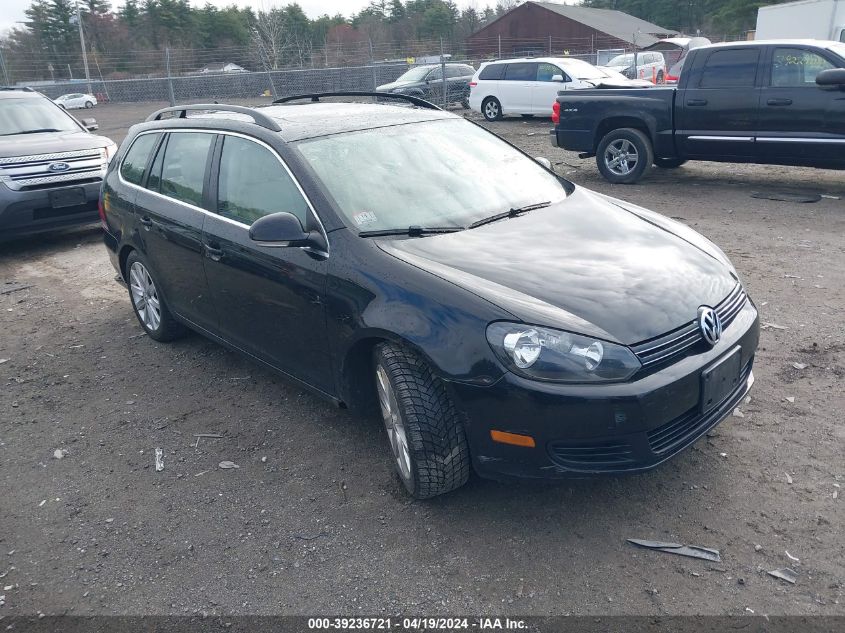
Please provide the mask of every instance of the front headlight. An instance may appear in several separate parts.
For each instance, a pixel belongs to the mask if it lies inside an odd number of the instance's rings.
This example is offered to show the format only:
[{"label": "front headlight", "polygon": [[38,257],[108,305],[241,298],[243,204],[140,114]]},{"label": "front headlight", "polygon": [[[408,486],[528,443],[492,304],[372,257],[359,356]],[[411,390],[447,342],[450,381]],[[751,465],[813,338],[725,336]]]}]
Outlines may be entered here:
[{"label": "front headlight", "polygon": [[529,325],[503,322],[494,322],[487,327],[487,339],[496,354],[513,372],[528,378],[558,382],[589,383],[627,380],[642,367],[640,362],[630,349],[624,346],[572,333]]}]

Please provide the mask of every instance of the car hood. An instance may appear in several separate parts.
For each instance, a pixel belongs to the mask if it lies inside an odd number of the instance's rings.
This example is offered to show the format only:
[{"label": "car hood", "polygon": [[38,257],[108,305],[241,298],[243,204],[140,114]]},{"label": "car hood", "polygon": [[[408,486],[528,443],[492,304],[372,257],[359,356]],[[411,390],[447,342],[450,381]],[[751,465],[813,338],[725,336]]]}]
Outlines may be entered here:
[{"label": "car hood", "polygon": [[700,305],[716,306],[738,283],[732,267],[718,247],[684,225],[660,215],[577,187],[573,194],[559,204],[470,230],[422,238],[377,240],[382,250],[412,265],[428,271],[486,299],[525,322],[564,329],[628,345],[659,336],[695,319]]},{"label": "car hood", "polygon": [[113,143],[109,139],[82,131],[72,132],[25,134],[0,137],[0,157],[11,157],[50,153],[56,153],[79,150],[103,148]]}]

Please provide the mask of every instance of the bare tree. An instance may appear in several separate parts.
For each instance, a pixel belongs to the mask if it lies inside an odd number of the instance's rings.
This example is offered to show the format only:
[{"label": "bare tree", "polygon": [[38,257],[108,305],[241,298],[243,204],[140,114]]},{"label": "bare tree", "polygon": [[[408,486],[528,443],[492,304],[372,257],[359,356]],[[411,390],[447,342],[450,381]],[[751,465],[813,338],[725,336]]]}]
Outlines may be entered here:
[{"label": "bare tree", "polygon": [[274,8],[267,11],[259,11],[256,22],[251,34],[252,44],[259,58],[259,62],[266,68],[276,70],[282,65],[287,51],[291,46],[290,36],[286,23],[286,17],[281,10]]}]

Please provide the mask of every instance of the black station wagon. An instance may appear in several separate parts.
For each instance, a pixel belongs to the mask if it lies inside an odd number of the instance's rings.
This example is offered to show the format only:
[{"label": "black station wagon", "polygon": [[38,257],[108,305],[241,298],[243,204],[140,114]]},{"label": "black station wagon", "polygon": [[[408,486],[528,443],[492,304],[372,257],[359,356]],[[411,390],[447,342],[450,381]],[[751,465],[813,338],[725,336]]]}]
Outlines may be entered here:
[{"label": "black station wagon", "polygon": [[128,288],[134,312],[151,339],[167,342],[190,328],[243,353],[345,407],[383,416],[396,471],[409,492],[420,499],[447,492],[465,483],[473,470],[485,477],[559,478],[643,471],[657,466],[691,444],[731,413],[753,384],[752,364],[758,341],[758,314],[723,251],[687,227],[658,214],[579,187],[483,128],[420,100],[404,97],[385,105],[382,93],[377,103],[337,102],[338,95],[323,95],[257,108],[218,105],[167,107],[132,128],[108,170],[102,190],[101,211],[108,253]]}]

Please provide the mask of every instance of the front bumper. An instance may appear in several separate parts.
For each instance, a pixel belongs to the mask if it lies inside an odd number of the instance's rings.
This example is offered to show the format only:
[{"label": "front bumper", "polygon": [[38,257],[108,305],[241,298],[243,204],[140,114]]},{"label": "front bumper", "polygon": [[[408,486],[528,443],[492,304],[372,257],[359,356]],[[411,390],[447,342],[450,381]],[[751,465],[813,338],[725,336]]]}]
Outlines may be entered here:
[{"label": "front bumper", "polygon": [[[662,369],[630,383],[597,385],[570,385],[543,383],[522,378],[509,372],[492,387],[480,387],[452,383],[452,389],[461,409],[467,413],[467,434],[475,469],[482,476],[497,479],[516,478],[553,479],[643,472],[654,468],[681,452],[726,418],[747,394],[753,383],[752,365],[759,338],[759,315],[749,300],[714,348],[689,355]],[[739,383],[721,402],[705,413],[700,412],[702,371],[739,347],[741,373]],[[533,437],[537,446],[531,448],[493,442],[490,433],[493,429]]]},{"label": "front bumper", "polygon": [[[30,190],[14,191],[0,183],[0,241],[44,231],[97,222],[99,218],[97,206],[101,182],[97,181],[79,184],[70,183],[64,186]],[[50,193],[78,188],[84,189],[84,201],[70,206],[54,207],[51,201]]]}]

